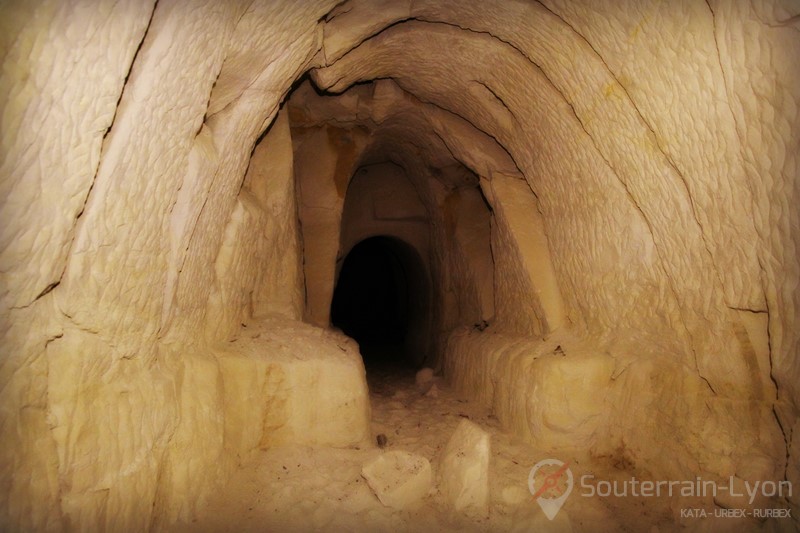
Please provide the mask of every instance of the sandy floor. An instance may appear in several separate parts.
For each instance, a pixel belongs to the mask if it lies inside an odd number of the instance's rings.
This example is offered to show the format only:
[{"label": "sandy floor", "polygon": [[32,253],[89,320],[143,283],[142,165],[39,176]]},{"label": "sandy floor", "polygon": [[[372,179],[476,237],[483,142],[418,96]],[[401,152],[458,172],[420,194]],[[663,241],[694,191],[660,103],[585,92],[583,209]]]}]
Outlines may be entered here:
[{"label": "sandy floor", "polygon": [[[383,506],[360,475],[362,464],[384,451],[376,447],[357,449],[280,448],[261,452],[239,470],[189,528],[193,531],[410,531],[664,531],[674,529],[667,502],[656,509],[631,500],[613,502],[599,498],[581,498],[573,494],[553,521],[548,521],[526,487],[531,466],[543,458],[542,454],[501,430],[497,421],[484,409],[456,395],[440,382],[437,397],[423,395],[414,382],[413,373],[390,368],[371,372],[369,377],[373,415],[373,435],[384,434],[389,439],[384,450],[401,449],[422,455],[430,460],[434,474],[434,486],[429,495],[413,510],[397,511]],[[466,417],[491,433],[492,458],[490,469],[490,513],[486,518],[471,518],[453,513],[436,489],[436,478],[440,455],[456,425]],[[576,476],[591,466],[580,457],[558,457],[567,462]]]}]

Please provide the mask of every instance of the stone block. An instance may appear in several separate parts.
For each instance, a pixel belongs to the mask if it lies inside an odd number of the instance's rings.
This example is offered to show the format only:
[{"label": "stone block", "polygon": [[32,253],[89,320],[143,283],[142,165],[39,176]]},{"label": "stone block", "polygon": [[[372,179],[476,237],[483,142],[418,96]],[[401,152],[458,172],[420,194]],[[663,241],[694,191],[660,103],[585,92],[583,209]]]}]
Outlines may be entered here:
[{"label": "stone block", "polygon": [[440,488],[444,497],[456,510],[478,515],[488,515],[488,490],[490,447],[490,438],[488,433],[475,424],[467,420],[462,420],[448,442],[441,460]]},{"label": "stone block", "polygon": [[398,509],[406,509],[417,503],[428,494],[431,487],[432,477],[431,465],[426,458],[404,451],[398,450],[385,453],[366,463],[362,469],[362,475],[379,500],[386,506]]}]

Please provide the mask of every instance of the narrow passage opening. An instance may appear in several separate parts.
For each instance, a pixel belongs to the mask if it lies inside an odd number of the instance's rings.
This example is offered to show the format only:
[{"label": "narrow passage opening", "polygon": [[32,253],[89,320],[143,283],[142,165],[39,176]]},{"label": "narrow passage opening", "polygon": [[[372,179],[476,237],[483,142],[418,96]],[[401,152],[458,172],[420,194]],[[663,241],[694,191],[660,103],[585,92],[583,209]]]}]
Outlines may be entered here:
[{"label": "narrow passage opening", "polygon": [[420,274],[409,263],[407,245],[395,238],[379,236],[365,239],[352,248],[344,260],[334,292],[331,307],[331,323],[358,342],[368,371],[396,367],[400,370],[409,370],[414,366],[412,354],[409,354],[409,329],[414,324],[413,309],[424,296],[415,293],[420,281],[414,278]]}]

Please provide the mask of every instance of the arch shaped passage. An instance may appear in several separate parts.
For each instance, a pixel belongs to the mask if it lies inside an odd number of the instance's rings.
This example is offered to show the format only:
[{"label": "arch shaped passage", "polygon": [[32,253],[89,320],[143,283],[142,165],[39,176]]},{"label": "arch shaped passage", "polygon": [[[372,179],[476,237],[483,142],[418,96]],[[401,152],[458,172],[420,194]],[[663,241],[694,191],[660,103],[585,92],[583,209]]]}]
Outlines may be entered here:
[{"label": "arch shaped passage", "polygon": [[429,274],[422,259],[414,247],[395,237],[380,235],[362,240],[351,249],[345,258],[334,291],[331,307],[331,324],[356,340],[359,344],[366,364],[370,365],[387,363],[420,366],[427,356],[431,325]]}]

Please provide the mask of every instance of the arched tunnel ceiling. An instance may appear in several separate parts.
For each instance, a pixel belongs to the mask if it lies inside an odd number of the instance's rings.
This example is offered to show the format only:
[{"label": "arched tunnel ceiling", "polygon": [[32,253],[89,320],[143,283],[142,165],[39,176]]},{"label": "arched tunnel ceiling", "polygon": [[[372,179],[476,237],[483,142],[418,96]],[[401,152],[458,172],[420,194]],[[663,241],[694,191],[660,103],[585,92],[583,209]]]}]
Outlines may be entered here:
[{"label": "arched tunnel ceiling", "polygon": [[464,165],[477,175],[490,176],[494,171],[524,179],[510,156],[494,139],[474,127],[465,120],[443,109],[422,102],[404,91],[391,80],[380,80],[372,84],[354,86],[341,96],[320,96],[305,82],[291,95],[288,104],[293,129],[299,136],[307,128],[328,124],[343,129],[363,128],[370,137],[357,164],[367,165],[390,160],[415,166],[421,164],[437,171],[444,187],[473,186],[478,185],[475,174],[462,171],[440,172],[450,167],[457,168]]},{"label": "arched tunnel ceiling", "polygon": [[[794,288],[797,272],[791,198],[776,181],[796,176],[796,116],[797,84],[777,72],[798,72],[792,8],[778,3],[771,7],[692,2],[666,3],[497,2],[488,9],[486,3],[388,2],[349,1],[341,3],[299,3],[290,9],[273,2],[206,6],[187,17],[180,6],[167,3],[117,13],[98,38],[109,38],[125,22],[126,53],[114,61],[133,65],[129,73],[118,72],[85,94],[57,95],[68,114],[76,115],[85,97],[95,92],[104,104],[83,118],[108,135],[76,138],[77,171],[50,197],[12,205],[22,222],[44,217],[56,197],[67,197],[48,239],[13,239],[20,225],[3,231],[9,259],[31,253],[41,258],[37,272],[9,267],[9,306],[25,306],[61,282],[66,312],[80,322],[104,321],[83,312],[99,299],[114,315],[162,314],[161,328],[176,314],[191,316],[207,297],[208,265],[223,235],[215,221],[229,211],[237,180],[217,177],[243,175],[252,144],[273,119],[295,80],[309,70],[320,88],[339,92],[356,82],[389,77],[414,98],[461,118],[500,142],[537,195],[559,276],[573,323],[604,328],[639,323],[680,333],[702,367],[716,364],[714,353],[726,351],[728,310],[769,311],[770,343],[776,365],[796,368],[798,292]],[[162,219],[174,206],[194,205],[193,195],[211,194],[213,199],[174,224],[166,262],[152,258],[165,273],[167,292],[142,293],[125,312],[108,295],[129,292],[131,279],[111,276],[113,265],[139,262],[120,250],[140,248],[141,235],[114,235],[115,249],[97,248],[104,240],[102,199],[112,193],[137,195],[137,189],[126,190],[124,175],[154,176],[147,188],[165,200],[146,207],[137,220]],[[15,141],[21,147],[40,137],[44,144],[57,142],[59,128],[48,129],[23,131]],[[105,293],[86,294],[78,287],[86,276],[111,281]],[[87,24],[104,13],[65,13],[65,20]],[[92,264],[66,260],[70,252],[96,250]],[[47,78],[29,82],[55,98],[57,83]],[[31,103],[24,90],[13,93],[17,108]],[[201,174],[193,191],[181,186],[182,178]],[[461,135],[440,135],[455,153]],[[753,37],[747,50],[736,36],[744,32]],[[101,70],[105,63],[86,57],[78,59]],[[150,138],[170,139],[169,143],[140,143]],[[140,323],[150,335],[160,328]],[[26,166],[11,158],[7,168]],[[704,321],[718,316],[709,331]],[[177,284],[177,272],[190,283]],[[633,291],[626,280],[638,280]]]},{"label": "arched tunnel ceiling", "polygon": [[[685,229],[694,236],[694,242],[684,244],[685,251],[706,264],[709,276],[718,275],[707,254],[707,242],[694,203],[699,201],[690,196],[690,184],[707,187],[701,181],[707,162],[696,170],[695,183],[688,181],[668,155],[662,152],[657,137],[621,86],[590,47],[573,36],[572,41],[556,35],[537,36],[524,42],[532,51],[530,55],[485,33],[476,34],[450,25],[409,21],[392,27],[361,44],[331,66],[314,72],[315,81],[335,91],[357,81],[379,77],[392,77],[413,94],[454,111],[500,139],[501,143],[519,152],[537,153],[544,151],[560,153],[538,139],[527,125],[540,123],[548,135],[575,128],[558,144],[587,152],[589,157],[601,158],[597,164],[610,170],[630,192],[632,201],[642,209],[649,225],[665,227],[657,210],[646,205],[656,198],[670,198],[671,208],[683,211],[685,220],[696,220]],[[758,294],[757,262],[751,247],[739,246],[739,250],[720,247],[719,254],[736,252],[739,257],[723,257],[750,266],[751,277],[745,285],[756,292],[743,301],[729,289],[732,307],[758,308],[763,306],[763,295]],[[754,233],[754,228],[746,221],[731,219],[720,225],[720,230]],[[635,178],[642,173],[661,176],[661,182],[649,187]],[[427,49],[455,51],[447,60],[431,57]],[[558,63],[566,54],[581,60],[572,64]],[[541,48],[543,42],[560,44],[563,50]],[[552,20],[541,25],[548,28],[563,26],[563,22]],[[513,36],[523,35],[538,25],[528,25]],[[707,241],[724,242],[731,239],[714,239],[712,234]],[[427,47],[414,47],[413,42],[425,42]],[[489,74],[487,82],[474,79]],[[610,130],[616,132],[613,136],[604,134]],[[630,150],[634,146],[645,150]],[[530,20],[530,16],[516,19]]]},{"label": "arched tunnel ceiling", "polygon": [[[272,283],[259,296],[297,318],[302,305],[293,181],[305,162],[292,158],[292,144],[303,140],[302,127],[348,127],[365,150],[347,164],[400,163],[425,198],[424,188],[474,186],[477,177],[487,199],[502,208],[530,191],[537,201],[524,204],[540,221],[571,328],[613,371],[613,398],[622,400],[617,419],[643,448],[677,427],[686,470],[706,460],[721,474],[737,465],[757,471],[781,467],[781,436],[787,448],[785,477],[797,480],[800,349],[800,212],[796,208],[800,195],[800,47],[797,2],[648,1],[438,1],[153,2],[18,2],[4,11],[2,43],[2,226],[0,232],[3,362],[0,391],[10,397],[4,465],[3,479],[22,503],[41,495],[45,510],[18,509],[29,527],[52,525],[90,499],[105,518],[105,500],[138,530],[150,527],[156,491],[179,498],[164,508],[166,524],[190,513],[195,502],[179,483],[200,471],[202,490],[213,491],[223,439],[220,418],[191,410],[195,404],[222,406],[215,355],[176,352],[174,347],[213,340],[241,327],[240,312],[254,301],[249,289],[266,275]],[[132,429],[136,442],[82,429],[89,423]],[[194,437],[212,426],[220,442],[195,446]],[[274,269],[258,273],[257,231],[264,228],[259,250]],[[639,412],[639,391],[652,388],[651,405]],[[307,73],[321,95],[296,85]],[[511,361],[527,345],[496,352]],[[98,450],[108,451],[88,466],[78,462]],[[132,505],[128,490],[150,493]],[[502,183],[505,203],[488,194]],[[166,459],[141,460],[163,449]],[[46,483],[24,486],[30,474]],[[264,200],[274,191],[278,208]],[[476,347],[461,339],[464,354]]]},{"label": "arched tunnel ceiling", "polygon": [[[628,92],[595,49],[560,17],[541,4],[509,4],[496,11],[516,22],[495,29],[492,18],[468,7],[449,10],[445,15],[415,4],[415,12],[392,17],[385,28],[353,25],[357,4],[328,20],[324,35],[335,36],[338,20],[356,47],[323,46],[328,66],[312,70],[312,79],[324,89],[340,92],[355,83],[388,77],[423,103],[454,113],[493,138],[509,152],[539,198],[565,293],[582,297],[569,303],[573,323],[613,329],[620,307],[629,311],[625,323],[660,323],[651,313],[664,314],[679,321],[667,326],[682,332],[691,351],[702,354],[696,364],[701,375],[713,374],[718,357],[709,355],[725,347],[727,308],[765,309],[764,295],[760,285],[760,270],[754,249],[743,241],[728,247],[733,234],[755,236],[752,221],[710,206],[735,187],[743,198],[752,198],[741,176],[722,189],[707,180],[708,164],[681,170]],[[643,293],[625,291],[622,276],[631,274],[660,289]],[[396,124],[381,125],[390,136],[403,126],[412,131],[426,131],[401,114]],[[699,318],[710,307],[720,321],[709,339],[704,321]],[[569,272],[607,271],[611,277],[579,280]],[[732,277],[717,264],[733,260],[744,267]],[[698,299],[695,286],[715,287]]]},{"label": "arched tunnel ceiling", "polygon": [[[797,160],[758,127],[750,128],[747,116],[773,116],[769,97],[753,107],[753,85],[780,99],[798,97],[792,83],[770,76],[768,90],[760,80],[757,56],[787,37],[794,11],[785,6],[747,8],[717,3],[650,4],[549,2],[505,2],[489,8],[469,1],[444,8],[436,2],[389,3],[376,10],[373,3],[353,1],[339,5],[324,20],[321,66],[311,69],[312,80],[323,90],[339,93],[358,83],[389,79],[423,105],[455,117],[496,141],[537,196],[572,323],[613,331],[621,324],[645,324],[654,338],[663,338],[656,324],[678,333],[699,374],[709,379],[714,391],[724,391],[733,382],[723,374],[748,375],[744,364],[734,370],[722,360],[734,350],[730,313],[769,313],[770,346],[777,375],[797,365],[798,339],[793,308],[798,305],[798,293],[791,288],[798,269],[785,261],[785,251],[797,248],[786,241],[787,219],[768,230],[777,219],[766,203],[785,206],[787,200],[761,178],[776,163],[788,173],[796,173]],[[402,138],[403,127],[416,138],[428,131],[412,117],[401,115],[384,125],[384,138]],[[752,32],[762,24],[777,30],[772,35],[759,37],[755,57],[742,52],[737,39],[740,24]],[[465,138],[461,133],[436,131],[436,137],[461,161],[467,160],[451,148]],[[779,53],[772,62],[785,72],[797,72],[797,58]],[[773,123],[781,131],[798,118],[796,109]],[[466,164],[481,177],[500,169],[487,162],[482,168]],[[761,147],[759,156],[747,147],[754,138]],[[731,74],[745,69],[753,78]],[[595,272],[591,280],[578,272]],[[635,288],[625,280],[638,279]]]}]

